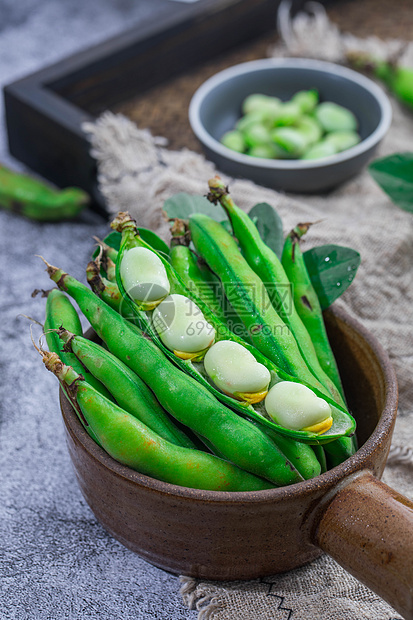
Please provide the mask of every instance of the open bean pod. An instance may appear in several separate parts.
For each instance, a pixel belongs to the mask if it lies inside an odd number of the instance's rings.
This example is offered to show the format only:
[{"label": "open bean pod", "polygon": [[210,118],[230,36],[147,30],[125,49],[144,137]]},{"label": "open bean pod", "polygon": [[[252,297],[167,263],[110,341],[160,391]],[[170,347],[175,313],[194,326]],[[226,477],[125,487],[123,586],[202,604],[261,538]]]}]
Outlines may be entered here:
[{"label": "open bean pod", "polygon": [[[352,416],[325,394],[298,378],[293,377],[284,371],[255,348],[231,332],[214,314],[202,300],[195,296],[193,292],[186,287],[169,262],[146,243],[137,233],[136,224],[128,214],[119,214],[111,226],[123,234],[117,262],[117,282],[125,305],[123,311],[124,315],[137,324],[141,328],[177,367],[194,378],[211,392],[221,402],[243,416],[256,421],[279,434],[304,443],[319,445],[330,442],[341,437],[354,434],[355,428],[355,422]],[[218,390],[206,377],[201,367],[188,360],[184,360],[178,357],[163,344],[154,327],[150,315],[138,301],[131,298],[126,291],[122,281],[120,268],[124,254],[129,250],[136,247],[146,248],[155,253],[162,262],[169,280],[171,293],[185,296],[193,301],[199,307],[207,321],[215,328],[216,340],[231,340],[240,344],[253,354],[256,360],[267,368],[271,374],[271,384],[281,381],[291,381],[309,386],[317,396],[326,400],[330,406],[333,420],[331,428],[321,435],[310,431],[288,429],[272,421],[266,416],[264,408],[259,406],[254,407]]]}]

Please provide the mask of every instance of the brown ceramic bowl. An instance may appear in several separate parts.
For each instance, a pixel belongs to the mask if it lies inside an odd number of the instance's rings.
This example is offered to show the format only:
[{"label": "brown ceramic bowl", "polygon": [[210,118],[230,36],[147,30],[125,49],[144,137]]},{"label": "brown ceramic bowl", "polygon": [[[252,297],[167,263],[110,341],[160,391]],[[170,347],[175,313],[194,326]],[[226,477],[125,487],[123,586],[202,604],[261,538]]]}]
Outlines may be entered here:
[{"label": "brown ceramic bowl", "polygon": [[97,518],[109,533],[143,558],[159,567],[176,573],[215,580],[250,579],[294,569],[316,558],[324,550],[354,575],[378,593],[407,618],[413,618],[413,504],[379,481],[387,458],[397,411],[397,381],[389,359],[375,338],[356,321],[341,311],[331,310],[325,313],[326,323],[340,369],[349,406],[358,421],[358,437],[360,448],[355,455],[339,466],[311,480],[283,488],[254,492],[214,492],[181,487],[159,481],[138,473],[118,463],[97,446],[84,430],[66,399],[61,394],[61,405],[70,454],[82,493]]}]

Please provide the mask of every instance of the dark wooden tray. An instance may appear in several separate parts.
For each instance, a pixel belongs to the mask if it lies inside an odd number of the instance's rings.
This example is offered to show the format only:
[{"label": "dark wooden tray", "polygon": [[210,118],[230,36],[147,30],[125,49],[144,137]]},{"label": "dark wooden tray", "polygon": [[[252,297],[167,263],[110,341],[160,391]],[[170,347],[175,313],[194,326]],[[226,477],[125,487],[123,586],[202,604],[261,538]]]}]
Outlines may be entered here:
[{"label": "dark wooden tray", "polygon": [[[4,90],[7,129],[11,154],[44,177],[60,186],[77,185],[91,193],[96,211],[105,212],[104,201],[97,191],[95,162],[89,154],[89,145],[81,129],[82,122],[94,120],[99,113],[106,109],[122,112],[137,122],[140,127],[149,127],[154,135],[164,135],[169,139],[171,148],[189,147],[196,150],[200,148],[190,129],[187,118],[187,107],[193,90],[209,76],[227,66],[266,55],[268,46],[275,35],[275,19],[280,0],[201,0],[194,4],[173,3],[166,0],[150,0],[159,6],[156,23],[152,20],[90,49],[7,86]],[[408,40],[411,33],[413,14],[409,9],[411,0],[398,0],[397,9],[387,0],[321,0],[327,5],[329,17],[344,31],[363,37],[373,34],[383,38],[398,38]],[[306,0],[293,0],[293,12],[301,8]]]},{"label": "dark wooden tray", "polygon": [[[82,122],[92,120],[105,109],[125,109],[127,102],[149,91],[162,98],[162,92],[156,94],[156,88],[205,64],[241,46],[247,46],[247,59],[249,42],[259,41],[251,56],[266,55],[261,50],[267,33],[274,33],[278,0],[201,0],[193,5],[160,1],[160,11],[156,21],[147,22],[134,29],[7,86],[4,89],[6,120],[10,153],[41,175],[59,186],[77,185],[83,188],[93,196],[95,210],[105,212],[104,201],[97,190],[95,163],[89,153],[89,145],[81,129]],[[227,62],[243,60],[245,56],[229,55]],[[296,0],[295,9],[301,5],[301,0]],[[211,64],[205,73],[214,72]],[[149,118],[147,126],[152,126]]]}]

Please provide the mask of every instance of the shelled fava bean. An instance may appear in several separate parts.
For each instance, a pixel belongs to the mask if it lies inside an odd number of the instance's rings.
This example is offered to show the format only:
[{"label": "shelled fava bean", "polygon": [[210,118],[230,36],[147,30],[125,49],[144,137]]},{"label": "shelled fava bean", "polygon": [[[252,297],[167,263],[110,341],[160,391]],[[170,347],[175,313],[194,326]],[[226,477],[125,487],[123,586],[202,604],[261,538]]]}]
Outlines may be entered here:
[{"label": "shelled fava bean", "polygon": [[244,101],[242,107],[243,116],[238,120],[233,130],[226,132],[220,140],[223,145],[234,151],[256,157],[274,159],[317,159],[333,155],[345,150],[359,143],[361,138],[357,131],[358,126],[357,119],[351,111],[336,103],[327,101],[320,103],[318,92],[314,90],[298,91],[289,101],[282,101],[278,98],[261,94],[251,94]]}]

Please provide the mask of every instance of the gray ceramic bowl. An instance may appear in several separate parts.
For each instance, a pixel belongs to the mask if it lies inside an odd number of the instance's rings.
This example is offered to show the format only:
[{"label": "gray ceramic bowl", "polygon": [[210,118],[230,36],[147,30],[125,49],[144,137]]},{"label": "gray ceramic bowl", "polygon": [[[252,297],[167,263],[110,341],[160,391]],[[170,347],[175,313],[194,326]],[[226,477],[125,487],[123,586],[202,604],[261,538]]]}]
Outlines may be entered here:
[{"label": "gray ceramic bowl", "polygon": [[[205,82],[194,94],[189,109],[189,119],[194,132],[202,144],[208,158],[217,164],[218,168],[232,176],[251,179],[259,184],[287,191],[308,193],[328,190],[358,173],[372,156],[376,148],[390,127],[392,115],[390,102],[382,90],[373,82],[362,75],[344,67],[330,63],[306,59],[263,59],[234,66],[217,74]],[[351,110],[359,120],[359,130],[362,140],[359,144],[339,154],[319,160],[273,160],[253,157],[232,151],[219,142],[222,135],[233,127],[241,115],[241,104],[245,97],[252,93],[262,93],[288,100],[296,91],[317,88],[321,100],[336,102]]]}]

